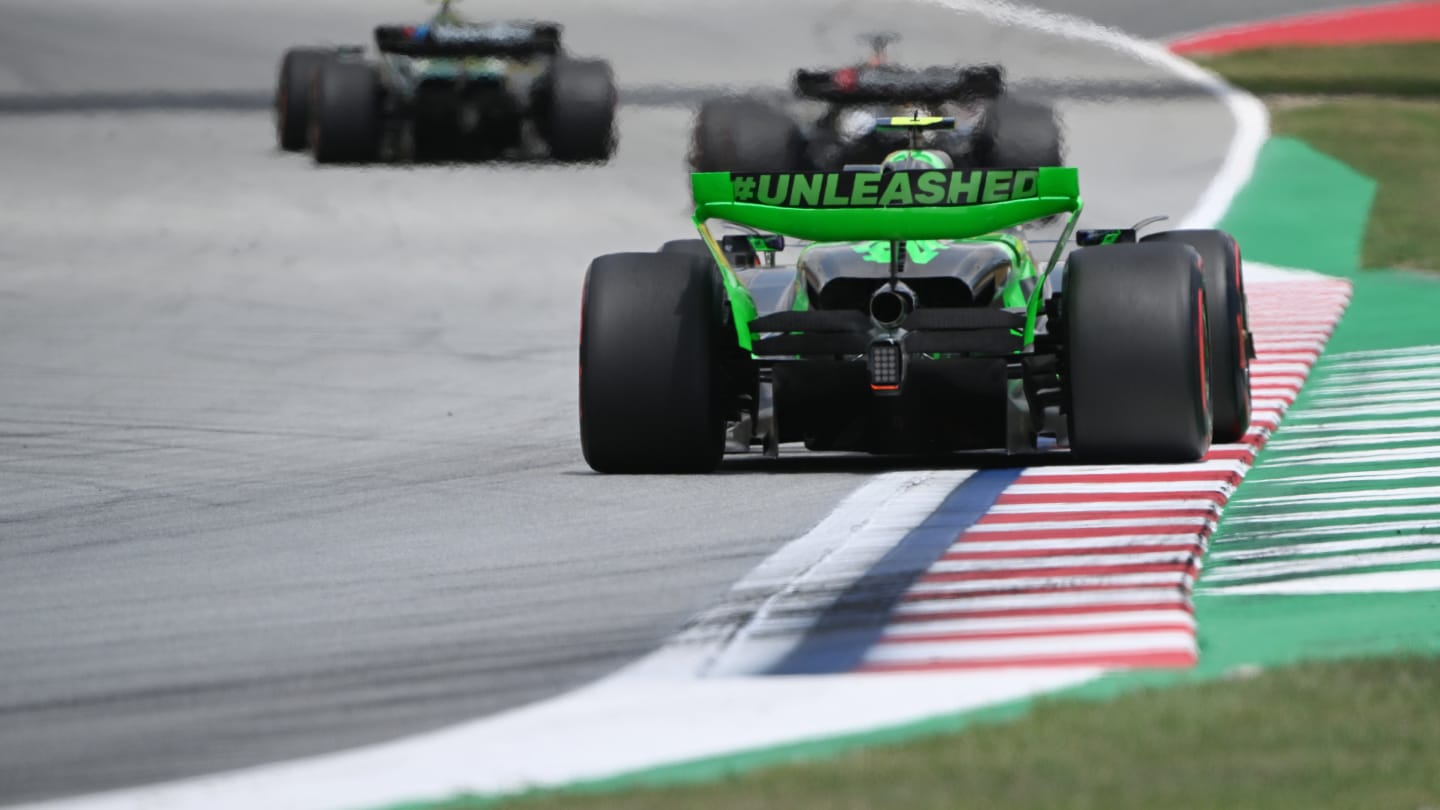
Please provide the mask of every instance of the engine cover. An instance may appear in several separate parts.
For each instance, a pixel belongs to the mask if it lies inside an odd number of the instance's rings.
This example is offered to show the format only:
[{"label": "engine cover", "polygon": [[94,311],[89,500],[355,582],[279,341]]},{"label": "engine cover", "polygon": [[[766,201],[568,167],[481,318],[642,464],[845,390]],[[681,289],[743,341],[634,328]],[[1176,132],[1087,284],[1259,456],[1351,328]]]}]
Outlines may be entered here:
[{"label": "engine cover", "polygon": [[[953,242],[937,240],[918,240],[905,243],[907,253],[901,278],[915,293],[918,307],[951,307],[990,306],[1000,295],[1012,271],[1011,253],[1001,245],[981,242]],[[818,309],[866,309],[876,288],[890,278],[890,244],[888,240],[818,245],[807,248],[797,263],[797,275],[807,292],[812,307]]]}]

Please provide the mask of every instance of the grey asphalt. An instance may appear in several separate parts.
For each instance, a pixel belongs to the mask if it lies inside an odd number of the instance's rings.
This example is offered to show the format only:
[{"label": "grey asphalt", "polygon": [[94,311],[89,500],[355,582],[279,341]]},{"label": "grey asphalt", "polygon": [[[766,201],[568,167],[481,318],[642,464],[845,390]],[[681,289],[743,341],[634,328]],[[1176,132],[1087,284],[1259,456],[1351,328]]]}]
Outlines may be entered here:
[{"label": "grey asphalt", "polygon": [[[710,478],[597,477],[580,459],[574,402],[579,283],[589,258],[607,251],[650,248],[687,232],[683,158],[690,114],[682,107],[629,106],[622,111],[620,154],[605,168],[466,167],[315,169],[303,158],[275,153],[268,115],[253,111],[81,112],[0,116],[0,803],[77,793],[284,759],[414,733],[544,697],[595,678],[648,651],[765,555],[804,531],[884,461],[789,456],[771,464],[740,460]],[[739,0],[725,12],[663,0],[484,4],[485,13],[555,14],[576,51],[608,55],[626,85],[782,84],[796,62],[850,59],[859,32],[896,27],[907,37],[898,53],[913,60],[1004,59],[1018,82],[1162,83],[1170,79],[1111,51],[994,26],[923,4]],[[39,98],[80,94],[249,93],[268,86],[281,49],[294,43],[363,41],[372,23],[424,14],[423,4],[369,0],[315,1],[9,0],[0,7],[0,95]],[[1064,102],[1072,160],[1081,169],[1091,224],[1127,224],[1151,213],[1185,214],[1219,164],[1233,126],[1216,101],[1191,98]]]}]

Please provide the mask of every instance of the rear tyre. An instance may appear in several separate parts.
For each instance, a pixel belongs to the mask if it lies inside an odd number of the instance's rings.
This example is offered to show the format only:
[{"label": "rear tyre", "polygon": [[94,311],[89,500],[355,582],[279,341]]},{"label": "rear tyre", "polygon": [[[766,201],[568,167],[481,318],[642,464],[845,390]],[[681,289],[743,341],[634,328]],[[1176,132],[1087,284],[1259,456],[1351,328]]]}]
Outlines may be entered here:
[{"label": "rear tyre", "polygon": [[286,151],[302,151],[308,144],[308,133],[310,117],[311,86],[320,68],[326,63],[334,59],[335,51],[319,48],[293,48],[285,52],[280,65],[274,104],[277,141],[280,148]]},{"label": "rear tyre", "polygon": [[549,83],[549,101],[541,127],[555,160],[570,162],[604,162],[612,156],[616,145],[614,122],[618,96],[611,67],[607,61],[560,58],[554,62]]},{"label": "rear tyre", "polygon": [[1071,253],[1061,298],[1064,376],[1068,398],[1070,445],[1077,459],[1088,462],[1151,463],[1188,462],[1200,459],[1207,452],[1212,434],[1206,346],[1205,292],[1196,251],[1176,244],[1131,244],[1086,248]]},{"label": "rear tyre", "polygon": [[584,458],[595,471],[607,473],[697,473],[713,471],[723,455],[726,428],[721,367],[722,334],[717,281],[713,264],[688,255],[672,253],[620,253],[595,258],[587,272],[583,296],[580,353],[580,429]]},{"label": "rear tyre", "polygon": [[1015,98],[1005,93],[996,99],[988,114],[977,145],[977,160],[981,168],[1025,168],[1063,165],[1063,139],[1058,118],[1053,108],[1044,104]]},{"label": "rear tyre", "polygon": [[1201,257],[1201,270],[1206,292],[1209,335],[1207,351],[1211,367],[1211,391],[1214,421],[1213,441],[1217,443],[1233,443],[1241,440],[1250,426],[1251,408],[1248,326],[1239,246],[1231,235],[1220,230],[1178,230],[1157,233],[1144,237],[1141,243],[1176,243],[1190,245]]},{"label": "rear tyre", "polygon": [[312,87],[310,140],[315,160],[320,163],[351,163],[371,161],[378,157],[380,124],[380,88],[373,68],[362,62],[331,61],[320,68]]},{"label": "rear tyre", "polygon": [[715,264],[714,258],[705,242],[700,239],[678,239],[668,241],[662,244],[659,250],[661,254],[683,255],[693,257],[703,261],[712,266]]},{"label": "rear tyre", "polygon": [[690,157],[692,166],[696,171],[769,172],[799,171],[805,169],[805,140],[796,123],[785,113],[769,105],[750,99],[714,99],[703,104],[696,120]]}]

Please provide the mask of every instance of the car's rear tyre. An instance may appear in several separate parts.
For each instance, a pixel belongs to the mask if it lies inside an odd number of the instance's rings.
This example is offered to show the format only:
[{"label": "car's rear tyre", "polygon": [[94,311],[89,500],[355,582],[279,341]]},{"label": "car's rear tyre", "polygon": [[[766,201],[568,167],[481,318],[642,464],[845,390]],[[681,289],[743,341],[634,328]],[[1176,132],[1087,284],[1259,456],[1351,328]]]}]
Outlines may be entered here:
[{"label": "car's rear tyre", "polygon": [[[668,241],[662,244],[659,253],[673,253],[694,256],[705,261],[713,266],[717,266],[713,255],[704,241],[700,239],[680,239]],[[727,260],[733,269],[742,270],[756,266],[757,260],[754,253],[744,254],[726,250],[722,240],[721,247],[725,254]]]},{"label": "car's rear tyre", "polygon": [[796,122],[782,111],[760,101],[728,98],[711,100],[703,103],[696,120],[690,158],[692,167],[697,171],[768,172],[799,171],[805,169],[805,140]]},{"label": "car's rear tyre", "polygon": [[662,254],[670,254],[690,256],[704,261],[711,265],[715,264],[713,256],[703,239],[677,239],[665,242],[660,247],[658,252]]},{"label": "car's rear tyre", "polygon": [[310,144],[316,161],[320,163],[351,163],[371,161],[378,156],[380,128],[380,87],[374,70],[364,62],[332,61],[321,66],[312,86]]},{"label": "car's rear tyre", "polygon": [[569,162],[603,162],[613,155],[616,145],[614,121],[618,95],[611,67],[607,61],[560,58],[553,65],[548,83],[549,97],[543,116],[542,130],[554,159]]},{"label": "car's rear tyre", "polygon": [[1132,244],[1091,247],[1075,251],[1069,258],[1061,300],[1064,380],[1067,396],[1070,446],[1077,459],[1088,462],[1151,463],[1188,462],[1202,458],[1212,439],[1206,344],[1205,292],[1197,253],[1186,246],[1173,244]]},{"label": "car's rear tyre", "polygon": [[699,473],[714,470],[723,455],[726,428],[721,367],[722,341],[719,288],[713,262],[678,253],[620,253],[595,258],[587,272],[583,294],[580,354],[580,428],[584,458],[595,471],[610,473]]},{"label": "car's rear tyre", "polygon": [[1233,443],[1241,440],[1250,427],[1251,409],[1248,326],[1240,252],[1236,240],[1227,232],[1216,230],[1176,230],[1157,233],[1144,237],[1142,243],[1179,243],[1189,245],[1199,253],[1207,300],[1209,339],[1207,348],[1211,369],[1211,390],[1214,426],[1213,441],[1217,443]]},{"label": "car's rear tyre", "polygon": [[1063,137],[1057,113],[1048,105],[1003,94],[995,100],[987,116],[976,145],[978,165],[982,168],[1024,168],[1063,165]]},{"label": "car's rear tyre", "polygon": [[280,64],[274,106],[277,141],[280,148],[286,151],[300,151],[307,148],[310,116],[311,86],[320,68],[335,57],[334,50],[319,48],[293,48],[286,51]]}]

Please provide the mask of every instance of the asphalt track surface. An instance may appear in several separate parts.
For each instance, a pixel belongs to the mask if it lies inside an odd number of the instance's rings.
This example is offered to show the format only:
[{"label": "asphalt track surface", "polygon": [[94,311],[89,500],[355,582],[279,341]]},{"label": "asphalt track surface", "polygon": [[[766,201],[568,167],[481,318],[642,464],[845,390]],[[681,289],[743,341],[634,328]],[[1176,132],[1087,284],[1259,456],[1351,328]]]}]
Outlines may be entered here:
[{"label": "asphalt track surface", "polygon": [[[274,151],[269,114],[249,109],[95,109],[0,115],[0,678],[0,802],[84,792],[279,760],[422,731],[547,696],[595,678],[651,649],[769,552],[806,530],[867,475],[897,462],[793,454],[773,464],[739,459],[713,477],[597,477],[582,464],[576,431],[575,368],[579,284],[589,258],[685,235],[686,107],[635,102],[621,111],[621,151],[608,167],[575,169],[516,166],[326,169]],[[850,59],[858,32],[899,29],[906,59],[1002,59],[1022,85],[1163,88],[1150,97],[1062,102],[1073,162],[1082,170],[1089,224],[1126,224],[1153,213],[1185,214],[1220,164],[1233,127],[1221,104],[1198,94],[1165,96],[1174,79],[1110,50],[995,26],[926,4],[740,1],[724,16],[668,0],[627,0],[556,7],[574,51],[608,55],[625,87],[686,93],[717,82],[781,86],[796,62]],[[280,50],[295,43],[363,41],[372,23],[424,13],[414,2],[157,0],[12,0],[0,7],[0,97],[7,99],[234,98],[269,87]],[[486,3],[487,14],[539,14],[531,2]]]}]

